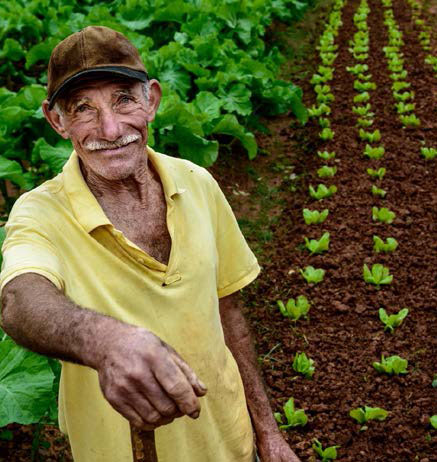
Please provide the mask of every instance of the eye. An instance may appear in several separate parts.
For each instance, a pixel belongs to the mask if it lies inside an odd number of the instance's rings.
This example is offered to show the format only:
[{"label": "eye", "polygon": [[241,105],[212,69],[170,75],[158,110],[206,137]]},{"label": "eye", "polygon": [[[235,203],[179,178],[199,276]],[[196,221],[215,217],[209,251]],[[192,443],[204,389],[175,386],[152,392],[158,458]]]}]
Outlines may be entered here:
[{"label": "eye", "polygon": [[133,101],[133,98],[130,96],[126,95],[122,95],[118,100],[119,103],[124,104],[125,104],[129,103]]},{"label": "eye", "polygon": [[75,112],[78,113],[82,113],[86,111],[90,107],[86,104],[82,104],[80,105],[75,108]]}]

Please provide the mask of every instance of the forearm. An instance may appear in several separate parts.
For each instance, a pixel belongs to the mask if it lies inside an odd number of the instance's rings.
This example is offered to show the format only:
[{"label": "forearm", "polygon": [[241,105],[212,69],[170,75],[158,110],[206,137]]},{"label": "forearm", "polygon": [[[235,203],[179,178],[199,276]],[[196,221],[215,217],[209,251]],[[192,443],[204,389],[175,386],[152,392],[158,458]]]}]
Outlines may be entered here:
[{"label": "forearm", "polygon": [[105,349],[101,341],[109,338],[111,332],[122,323],[114,319],[76,305],[44,277],[33,273],[26,273],[15,278],[6,285],[2,293],[2,325],[4,330],[18,343],[35,352],[60,359],[85,365],[95,368]]},{"label": "forearm", "polygon": [[238,365],[244,387],[249,410],[257,437],[262,438],[269,435],[273,432],[277,432],[277,425],[274,419],[271,408],[257,365],[256,355],[252,338],[249,328],[240,308],[239,298],[235,295],[221,299],[221,318],[224,331],[226,344],[231,351]]}]

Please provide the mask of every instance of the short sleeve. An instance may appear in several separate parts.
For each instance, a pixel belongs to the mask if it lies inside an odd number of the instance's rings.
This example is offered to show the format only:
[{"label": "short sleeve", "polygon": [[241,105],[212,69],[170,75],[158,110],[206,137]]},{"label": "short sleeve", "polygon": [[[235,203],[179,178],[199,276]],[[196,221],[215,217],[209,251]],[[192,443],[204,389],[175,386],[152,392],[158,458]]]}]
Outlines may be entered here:
[{"label": "short sleeve", "polygon": [[0,276],[0,291],[2,291],[4,286],[12,279],[22,274],[30,272],[39,274],[45,277],[49,280],[60,290],[64,290],[64,280],[62,276],[62,263],[57,252],[43,228],[43,224],[38,222],[35,218],[27,216],[22,216],[18,213],[12,213],[6,225],[6,237],[2,249],[3,261]]},{"label": "short sleeve", "polygon": [[236,219],[230,206],[221,190],[214,179],[214,192],[216,208],[216,241],[218,260],[218,264],[217,289],[219,298],[229,295],[241,289],[250,283],[258,276],[260,269],[256,257],[250,249],[239,227]]}]

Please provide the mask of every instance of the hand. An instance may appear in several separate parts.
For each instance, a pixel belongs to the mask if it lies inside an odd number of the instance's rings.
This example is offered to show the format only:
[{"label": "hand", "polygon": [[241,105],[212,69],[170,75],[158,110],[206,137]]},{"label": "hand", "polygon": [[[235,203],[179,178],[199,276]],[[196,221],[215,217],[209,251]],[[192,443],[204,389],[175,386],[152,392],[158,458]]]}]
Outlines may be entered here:
[{"label": "hand", "polygon": [[257,441],[257,447],[261,462],[300,462],[300,460],[291,449],[287,442],[284,439],[280,432],[279,432],[264,437]]},{"label": "hand", "polygon": [[207,390],[187,363],[180,357],[176,351],[151,332],[145,329],[129,325],[118,324],[117,329],[110,334],[102,345],[103,354],[95,367],[98,373],[101,388],[105,397],[113,407],[135,426],[144,430],[152,430],[158,427],[172,422],[175,418],[187,415],[193,418],[198,418],[200,411],[200,405],[198,397],[205,395]]}]

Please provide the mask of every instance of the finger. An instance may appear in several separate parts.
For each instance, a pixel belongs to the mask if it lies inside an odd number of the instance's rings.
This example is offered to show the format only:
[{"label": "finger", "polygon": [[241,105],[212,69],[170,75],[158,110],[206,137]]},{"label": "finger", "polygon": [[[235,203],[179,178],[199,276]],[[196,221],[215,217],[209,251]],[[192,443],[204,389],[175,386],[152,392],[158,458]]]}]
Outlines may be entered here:
[{"label": "finger", "polygon": [[197,415],[200,411],[200,405],[199,401],[195,395],[192,387],[182,370],[174,361],[172,357],[169,357],[166,363],[165,367],[159,367],[154,371],[155,377],[158,382],[170,398],[174,401],[181,412],[186,415]]},{"label": "finger", "polygon": [[138,428],[142,428],[146,425],[142,418],[129,403],[124,402],[118,403],[111,403],[110,401],[111,406],[131,423],[134,427]]},{"label": "finger", "polygon": [[199,380],[197,376],[188,364],[178,355],[173,358],[177,364],[181,369],[187,378],[194,390],[196,395],[200,397],[205,395],[207,392],[207,388],[203,382]]}]

